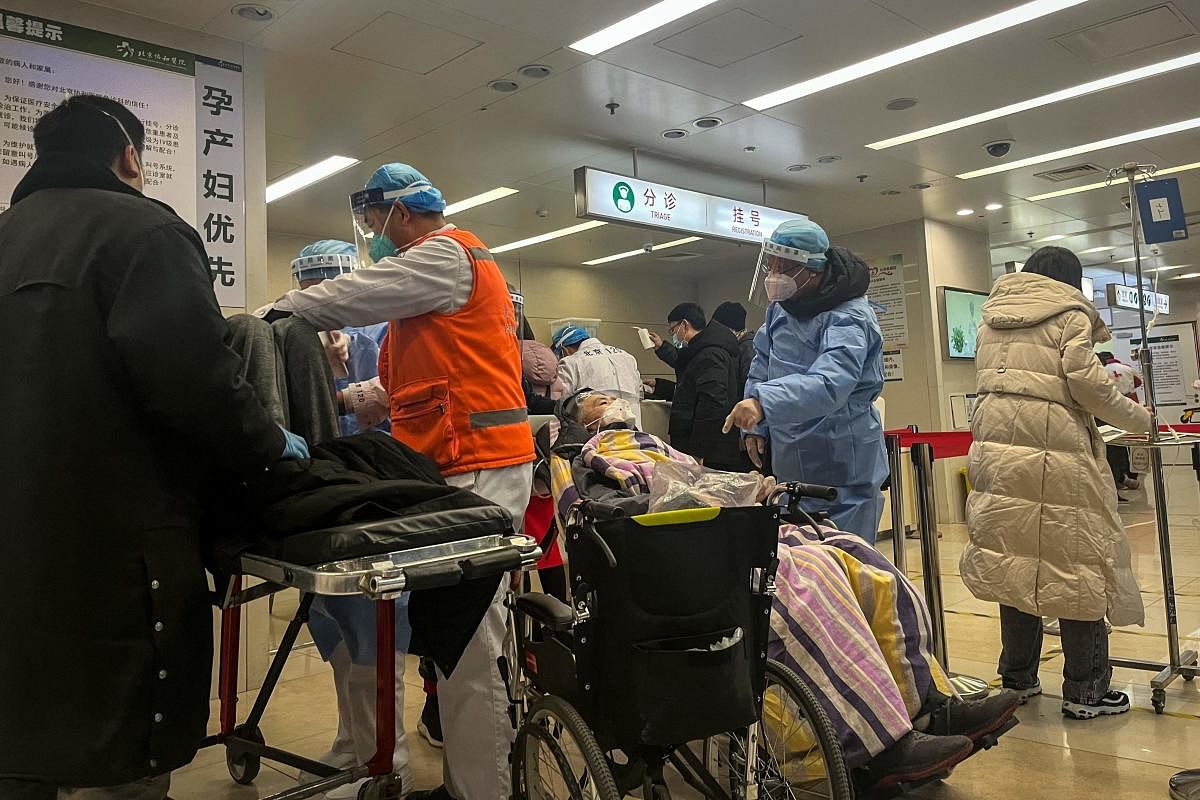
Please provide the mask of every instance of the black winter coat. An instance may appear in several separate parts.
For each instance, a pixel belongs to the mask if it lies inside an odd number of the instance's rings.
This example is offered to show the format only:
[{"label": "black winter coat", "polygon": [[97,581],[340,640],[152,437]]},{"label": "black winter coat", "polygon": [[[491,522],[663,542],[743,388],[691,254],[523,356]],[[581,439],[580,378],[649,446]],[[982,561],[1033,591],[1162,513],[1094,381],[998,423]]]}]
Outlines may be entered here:
[{"label": "black winter coat", "polygon": [[0,769],[0,777],[85,787],[127,782],[187,765],[206,731],[211,657],[211,609],[201,556],[199,519],[201,481],[220,472],[249,476],[277,461],[285,442],[240,373],[240,358],[224,344],[228,329],[213,293],[205,250],[197,234],[169,209],[121,183],[108,169],[58,153],[37,161],[15,190],[12,207],[0,216],[0,483]]},{"label": "black winter coat", "polygon": [[739,435],[736,430],[728,434],[722,434],[721,429],[734,404],[741,399],[742,389],[738,387],[740,349],[737,338],[728,328],[719,324],[710,324],[696,335],[686,347],[678,351],[676,366],[678,380],[674,391],[669,427],[671,445],[715,468],[735,468],[740,464]]}]

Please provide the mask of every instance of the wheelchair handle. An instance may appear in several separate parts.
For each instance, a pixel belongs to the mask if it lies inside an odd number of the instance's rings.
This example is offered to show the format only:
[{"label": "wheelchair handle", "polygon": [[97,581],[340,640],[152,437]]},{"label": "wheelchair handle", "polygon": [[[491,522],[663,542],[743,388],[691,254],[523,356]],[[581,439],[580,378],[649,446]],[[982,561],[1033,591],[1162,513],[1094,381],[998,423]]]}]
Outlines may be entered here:
[{"label": "wheelchair handle", "polygon": [[780,483],[768,499],[768,503],[773,503],[782,495],[787,494],[794,500],[800,498],[808,498],[829,501],[834,501],[837,497],[837,491],[835,487],[799,482]]},{"label": "wheelchair handle", "polygon": [[609,521],[626,518],[626,512],[620,507],[596,501],[588,501],[583,506],[582,511],[585,515],[589,516],[598,521]]}]

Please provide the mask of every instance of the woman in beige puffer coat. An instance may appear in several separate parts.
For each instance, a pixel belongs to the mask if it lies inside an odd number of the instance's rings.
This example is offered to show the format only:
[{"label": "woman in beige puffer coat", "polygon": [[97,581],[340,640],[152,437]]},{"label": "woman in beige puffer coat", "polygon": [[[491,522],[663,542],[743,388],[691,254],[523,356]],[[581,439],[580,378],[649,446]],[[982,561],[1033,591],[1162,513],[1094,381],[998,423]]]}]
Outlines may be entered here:
[{"label": "woman in beige puffer coat", "polygon": [[1152,419],[1146,409],[1119,394],[1093,352],[1094,344],[1112,338],[1089,300],[1080,291],[1082,269],[1076,256],[1064,248],[1046,247],[1032,255],[1021,272],[1000,277],[985,304],[976,347],[978,398],[972,421],[974,440],[969,457],[969,474],[974,490],[967,500],[968,543],[960,563],[963,581],[977,598],[1000,603],[1003,650],[999,670],[1005,686],[1032,695],[1040,692],[1038,673],[1043,616],[1060,618],[1065,661],[1063,713],[1079,719],[1128,710],[1128,697],[1110,690],[1105,615],[1116,625],[1143,624],[1144,610],[1130,564],[1130,549],[1116,508],[1117,496],[1094,417],[1130,431],[1146,432]]}]

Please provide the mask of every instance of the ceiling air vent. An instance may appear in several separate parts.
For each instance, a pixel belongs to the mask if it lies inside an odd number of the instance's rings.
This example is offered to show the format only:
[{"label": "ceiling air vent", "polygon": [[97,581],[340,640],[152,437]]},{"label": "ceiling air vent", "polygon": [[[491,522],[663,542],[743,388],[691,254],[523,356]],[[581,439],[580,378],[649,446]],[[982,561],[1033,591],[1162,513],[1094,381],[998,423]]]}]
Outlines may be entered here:
[{"label": "ceiling air vent", "polygon": [[701,253],[691,252],[676,252],[666,255],[658,256],[657,260],[669,262],[679,262],[694,259],[700,257]]},{"label": "ceiling air vent", "polygon": [[1079,178],[1092,177],[1108,174],[1107,171],[1096,165],[1088,163],[1083,163],[1045,172],[1035,173],[1035,177],[1057,183],[1069,181]]}]

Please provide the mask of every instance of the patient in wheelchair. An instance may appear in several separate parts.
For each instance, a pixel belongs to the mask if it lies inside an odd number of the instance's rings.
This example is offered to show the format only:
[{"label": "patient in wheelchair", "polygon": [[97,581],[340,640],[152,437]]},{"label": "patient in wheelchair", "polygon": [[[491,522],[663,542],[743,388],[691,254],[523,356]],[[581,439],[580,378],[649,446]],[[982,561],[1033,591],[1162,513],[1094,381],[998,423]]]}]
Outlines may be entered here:
[{"label": "patient in wheelchair", "polygon": [[[862,769],[868,785],[885,786],[940,775],[991,742],[1008,724],[1020,701],[1015,693],[1003,692],[982,700],[965,701],[955,696],[946,673],[931,651],[929,613],[920,591],[873,547],[853,533],[819,525],[782,524],[779,530],[777,593],[772,604],[770,656],[796,671],[811,686],[835,728],[849,769]],[[580,393],[559,403],[561,425],[551,463],[552,490],[560,523],[575,504],[589,498],[621,507],[629,516],[648,512],[655,467],[665,463],[696,465],[695,460],[654,436],[635,429],[626,403],[598,393]],[[695,505],[713,505],[710,492],[701,491]],[[754,499],[761,501],[773,486],[765,480]]]}]

